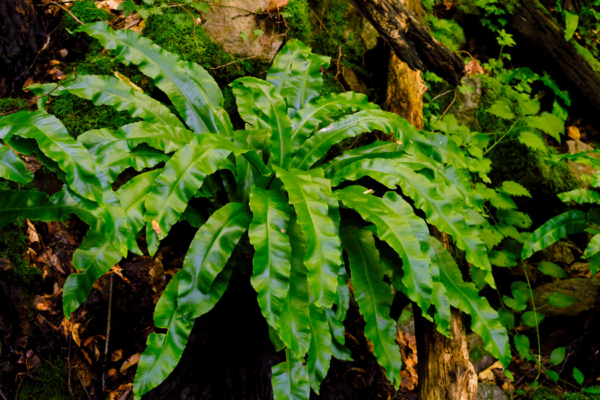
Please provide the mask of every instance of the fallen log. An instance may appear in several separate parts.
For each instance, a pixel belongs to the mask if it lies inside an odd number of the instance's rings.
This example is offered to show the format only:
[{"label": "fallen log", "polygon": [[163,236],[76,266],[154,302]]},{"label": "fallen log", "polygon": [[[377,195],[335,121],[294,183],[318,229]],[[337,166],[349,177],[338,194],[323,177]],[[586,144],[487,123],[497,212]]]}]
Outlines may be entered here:
[{"label": "fallen log", "polygon": [[391,47],[396,56],[413,70],[417,69],[423,71],[429,70],[454,85],[458,85],[461,79],[465,74],[465,66],[461,58],[452,52],[445,46],[434,39],[427,28],[419,20],[401,1],[391,0],[350,0],[353,5],[363,16],[367,18]]},{"label": "fallen log", "polygon": [[564,31],[555,21],[551,15],[538,0],[522,0],[520,6],[516,8],[513,17],[513,27],[517,30],[528,40],[563,73],[564,78],[568,80],[579,93],[596,109],[600,111],[600,75],[595,71],[582,54],[579,53],[573,39],[569,41],[565,40]]}]

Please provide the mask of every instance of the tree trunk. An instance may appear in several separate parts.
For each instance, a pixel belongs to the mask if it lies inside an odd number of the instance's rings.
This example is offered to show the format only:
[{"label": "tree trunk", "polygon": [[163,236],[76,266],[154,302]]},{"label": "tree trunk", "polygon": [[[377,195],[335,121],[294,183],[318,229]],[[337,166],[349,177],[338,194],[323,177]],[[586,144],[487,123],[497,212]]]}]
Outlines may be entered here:
[{"label": "tree trunk", "polygon": [[536,0],[522,0],[520,7],[516,8],[513,18],[513,27],[517,30],[557,66],[578,92],[586,98],[596,110],[600,110],[600,76],[577,50],[573,43],[565,41],[564,32],[554,20],[548,11]]},{"label": "tree trunk", "polygon": [[452,84],[458,85],[465,72],[464,62],[455,54],[442,44],[436,41],[414,13],[409,9],[407,5],[397,0],[351,0],[352,4],[362,15],[366,17],[388,43],[398,58],[407,64],[412,69],[417,69],[423,71],[427,69],[435,73]]},{"label": "tree trunk", "polygon": [[387,99],[384,106],[386,110],[394,113],[404,118],[419,130],[423,130],[424,124],[423,115],[422,111],[423,107],[423,94],[426,88],[421,79],[421,71],[417,70],[413,70],[405,63],[392,53],[390,57],[388,72],[388,76]]},{"label": "tree trunk", "polygon": [[423,345],[418,347],[419,369],[419,400],[472,400],[476,398],[478,384],[476,373],[469,359],[465,330],[459,310],[452,308],[450,329],[452,338],[448,338],[442,335],[435,329],[435,325],[421,317],[422,322],[419,327],[423,329],[416,333],[423,336],[418,338]]}]

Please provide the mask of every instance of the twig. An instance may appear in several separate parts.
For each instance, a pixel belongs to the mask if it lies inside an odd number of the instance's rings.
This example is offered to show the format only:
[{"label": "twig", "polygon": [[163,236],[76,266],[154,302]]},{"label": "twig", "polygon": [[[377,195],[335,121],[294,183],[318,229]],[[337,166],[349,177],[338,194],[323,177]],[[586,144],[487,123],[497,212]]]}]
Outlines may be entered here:
[{"label": "twig", "polygon": [[112,299],[113,295],[113,280],[114,274],[112,273],[110,274],[109,295],[108,316],[107,321],[107,325],[105,346],[103,366],[102,373],[102,390],[105,391],[105,378],[106,366],[108,354],[110,334],[111,324]]},{"label": "twig", "polygon": [[29,106],[38,100],[49,95],[56,90],[61,86],[66,83],[72,82],[76,80],[78,75],[74,75],[76,76],[71,80],[63,82],[58,82],[56,87],[47,93],[41,96],[37,96],[30,101],[25,105],[14,110],[8,112],[2,113],[0,113],[0,116],[8,115],[19,111]]},{"label": "twig", "polygon": [[20,385],[21,386],[23,379],[22,375],[20,380],[19,383],[19,384],[17,388],[17,390],[15,394],[15,400],[19,399],[18,398],[18,394],[20,389]]},{"label": "twig", "polygon": [[69,334],[69,342],[68,359],[67,357],[68,365],[68,387],[72,397],[74,397],[73,392],[71,386],[71,373],[70,356],[71,350],[72,336],[72,332],[70,336]]},{"label": "twig", "polygon": [[341,83],[338,78],[339,75],[341,71],[340,70],[340,66],[342,54],[342,46],[339,46],[339,52],[337,64],[337,72],[334,78],[340,85],[345,92],[346,89]]},{"label": "twig", "polygon": [[82,380],[78,372],[77,375],[79,379],[83,389],[87,396],[89,400],[92,400],[87,390],[84,385]]},{"label": "twig", "polygon": [[192,19],[193,29],[193,34],[198,53],[199,54],[201,53],[196,34],[196,19],[195,19],[193,14],[182,5],[179,5],[179,7],[183,9],[185,11],[190,15]]},{"label": "twig", "polygon": [[85,24],[77,18],[71,11],[57,2],[49,2],[48,5],[54,5],[60,8],[66,12],[71,15],[71,17],[77,21],[80,25],[81,25]]},{"label": "twig", "polygon": [[210,68],[211,69],[217,69],[225,67],[230,65],[236,63],[236,61],[242,61],[259,57],[261,55],[254,55],[256,56],[246,57],[248,58],[239,59],[235,61],[233,61],[229,63],[219,66]]},{"label": "twig", "polygon": [[53,262],[51,258],[51,254],[48,253],[48,250],[44,243],[44,242],[41,236],[37,231],[37,230],[33,224],[29,221],[28,227],[33,228],[34,231],[38,237],[43,247],[47,257],[48,257],[48,260],[52,266],[56,269],[64,272],[61,268],[57,267]]},{"label": "twig", "polygon": [[453,91],[451,90],[449,90],[433,98],[430,102],[430,103],[434,103],[432,102],[434,101],[438,98],[443,96]]},{"label": "twig", "polygon": [[331,34],[325,25],[317,15],[310,7],[308,3],[304,0],[302,0],[306,5],[307,7],[319,22],[321,26],[321,27],[325,28],[325,29],[331,37]]},{"label": "twig", "polygon": [[1,396],[3,400],[7,400],[6,396],[4,394],[0,388],[0,396]]},{"label": "twig", "polygon": [[137,20],[132,23],[123,29],[125,30],[129,29],[134,26],[138,24],[139,22],[140,24],[141,19]]},{"label": "twig", "polygon": [[448,106],[444,112],[440,117],[440,119],[442,119],[446,113],[454,103],[456,101],[457,95],[457,89],[455,89],[454,99],[452,101],[449,106]]}]

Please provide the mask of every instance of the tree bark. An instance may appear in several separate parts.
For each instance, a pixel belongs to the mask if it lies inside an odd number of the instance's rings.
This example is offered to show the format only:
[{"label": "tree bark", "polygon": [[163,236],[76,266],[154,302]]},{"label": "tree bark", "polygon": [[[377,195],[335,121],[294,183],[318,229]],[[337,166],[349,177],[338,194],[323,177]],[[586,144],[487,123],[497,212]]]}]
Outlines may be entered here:
[{"label": "tree bark", "polygon": [[461,79],[465,74],[465,67],[463,61],[446,47],[433,38],[426,27],[422,24],[414,13],[409,10],[408,6],[397,0],[351,0],[352,4],[362,15],[366,17],[388,43],[397,57],[411,68],[423,71],[427,69],[443,78],[453,85],[458,85]]},{"label": "tree bark", "polygon": [[564,32],[554,20],[548,11],[536,0],[522,0],[520,7],[516,8],[513,18],[513,27],[517,30],[556,65],[570,82],[596,109],[600,111],[600,75],[595,72],[591,66],[577,50],[573,44],[565,40]]},{"label": "tree bark", "polygon": [[421,71],[417,70],[413,70],[405,63],[392,53],[390,59],[388,73],[387,100],[383,108],[402,117],[412,124],[419,130],[424,129],[423,110],[423,94],[426,88],[421,79]]},{"label": "tree bark", "polygon": [[419,345],[418,349],[419,369],[419,400],[474,400],[476,396],[478,387],[477,376],[472,364],[470,363],[466,339],[466,334],[459,310],[452,308],[450,327],[452,338],[447,338],[436,331],[434,324],[420,317],[421,323],[417,332]]}]

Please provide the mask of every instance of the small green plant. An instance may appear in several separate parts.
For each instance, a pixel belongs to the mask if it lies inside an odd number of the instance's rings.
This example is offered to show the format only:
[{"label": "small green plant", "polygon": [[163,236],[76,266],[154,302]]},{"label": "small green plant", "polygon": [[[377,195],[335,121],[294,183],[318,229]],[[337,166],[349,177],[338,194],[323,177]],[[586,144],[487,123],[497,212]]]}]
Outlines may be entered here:
[{"label": "small green plant", "polygon": [[[286,361],[273,367],[274,399],[308,399],[310,388],[317,392],[328,371],[331,357],[351,359],[344,345],[343,323],[349,303],[348,281],[351,277],[359,310],[366,320],[365,336],[374,343],[374,353],[394,387],[399,387],[401,360],[394,321],[388,314],[396,290],[420,306],[425,318],[436,322],[438,331],[449,336],[451,305],[471,315],[472,329],[484,339],[485,349],[507,365],[510,359],[507,334],[497,315],[473,283],[464,282],[459,268],[447,249],[430,235],[426,221],[449,235],[487,284],[495,287],[486,246],[478,234],[483,198],[470,184],[470,171],[484,173],[486,166],[440,134],[416,131],[409,123],[367,101],[366,96],[350,92],[321,97],[322,69],[330,58],[317,55],[299,41],[289,41],[277,56],[265,80],[246,76],[231,84],[246,130],[235,130],[224,108],[222,92],[211,76],[197,64],[185,62],[132,31],[114,31],[104,22],[81,26],[76,32],[89,34],[126,63],[132,63],[169,97],[177,114],[126,81],[107,76],[80,75],[56,88],[54,84],[31,86],[36,95],[63,96],[67,93],[124,111],[141,120],[121,127],[115,132],[105,128],[91,130],[72,140],[59,120],[43,111],[16,113],[0,119],[0,138],[22,154],[34,154],[65,183],[63,190],[49,197],[40,192],[10,190],[0,193],[0,227],[18,217],[45,221],[65,219],[73,212],[91,227],[72,261],[79,273],[69,275],[62,292],[65,318],[85,301],[95,281],[130,252],[143,254],[135,238],[144,230],[148,252],[153,256],[176,222],[186,220],[199,228],[186,255],[183,267],[171,280],[155,308],[154,323],[167,332],[150,334],[133,383],[136,399],[161,383],[174,369],[183,352],[195,319],[211,310],[226,290],[238,252],[252,245],[253,269],[251,281],[276,350],[286,349]],[[333,157],[330,150],[337,143],[375,130],[394,135],[394,142],[376,141]],[[352,181],[372,179],[387,188],[382,197]],[[114,191],[112,185],[127,167],[141,173]],[[201,211],[188,203],[195,197],[206,201]],[[426,218],[422,219],[398,191],[411,199]],[[22,169],[19,159],[12,159],[6,166]],[[383,280],[387,270],[392,286]]]}]

